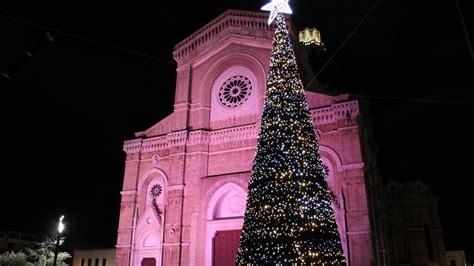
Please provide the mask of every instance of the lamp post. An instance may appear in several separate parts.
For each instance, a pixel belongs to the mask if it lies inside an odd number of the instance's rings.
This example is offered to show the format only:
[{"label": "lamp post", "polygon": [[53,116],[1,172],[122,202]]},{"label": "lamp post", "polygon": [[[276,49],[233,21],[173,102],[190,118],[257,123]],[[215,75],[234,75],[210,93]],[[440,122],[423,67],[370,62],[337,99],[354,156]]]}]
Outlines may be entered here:
[{"label": "lamp post", "polygon": [[64,219],[64,215],[62,215],[59,219],[58,227],[57,240],[56,244],[54,257],[53,266],[56,266],[57,264],[58,250],[59,252],[60,238],[61,234],[63,231],[65,227],[64,223],[61,221]]}]

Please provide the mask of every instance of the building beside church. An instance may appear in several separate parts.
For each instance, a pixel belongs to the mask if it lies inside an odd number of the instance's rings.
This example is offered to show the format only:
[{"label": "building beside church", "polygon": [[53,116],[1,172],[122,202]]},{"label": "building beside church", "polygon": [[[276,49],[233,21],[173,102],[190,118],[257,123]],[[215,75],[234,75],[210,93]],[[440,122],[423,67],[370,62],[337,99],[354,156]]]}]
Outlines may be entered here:
[{"label": "building beside church", "polygon": [[387,219],[384,221],[390,265],[448,265],[446,255],[441,224],[439,216],[438,202],[438,198],[433,195],[430,186],[426,185],[419,181],[401,183],[393,181],[389,181],[385,186],[384,201],[384,208]]},{"label": "building beside church", "polygon": [[447,261],[450,263],[447,265],[452,266],[465,266],[469,265],[467,264],[465,256],[464,251],[460,250],[455,250],[457,251],[446,251],[446,255]]},{"label": "building beside church", "polygon": [[75,249],[73,252],[73,261],[72,266],[115,266],[115,253],[116,253],[114,248],[102,248],[100,249]]},{"label": "building beside church", "polygon": [[[173,54],[177,64],[174,112],[147,130],[135,134],[135,138],[124,142],[123,148],[126,155],[116,253],[116,265],[234,265],[238,246],[247,196],[247,187],[255,151],[272,46],[273,28],[267,25],[268,13],[229,10],[224,13],[176,45]],[[348,95],[331,95],[308,90],[306,94],[316,135],[320,143],[320,153],[329,170],[328,184],[336,199],[334,208],[345,256],[352,266],[384,265],[384,250],[380,224],[375,211],[380,207],[380,182],[376,177],[368,142],[364,113],[359,102]],[[312,76],[303,50],[296,50],[303,77]]]},{"label": "building beside church", "polygon": [[4,231],[0,233],[0,253],[7,251],[16,251],[20,250],[24,248],[33,248],[38,242],[38,237],[34,235],[20,232],[10,231]]}]

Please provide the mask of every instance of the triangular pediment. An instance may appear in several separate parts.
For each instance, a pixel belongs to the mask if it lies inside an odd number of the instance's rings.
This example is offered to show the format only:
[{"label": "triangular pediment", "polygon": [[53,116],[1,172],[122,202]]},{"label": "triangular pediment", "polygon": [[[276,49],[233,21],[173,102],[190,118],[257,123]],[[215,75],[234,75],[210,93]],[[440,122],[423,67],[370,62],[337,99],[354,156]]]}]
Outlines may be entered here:
[{"label": "triangular pediment", "polygon": [[148,205],[145,211],[141,217],[140,216],[138,221],[137,228],[137,232],[141,232],[145,230],[152,229],[150,228],[158,229],[162,227],[162,223],[161,219],[156,213],[151,205]]},{"label": "triangular pediment", "polygon": [[135,137],[140,137],[144,136],[149,137],[155,136],[164,135],[172,131],[172,123],[174,115],[174,113],[172,113],[148,129],[144,131],[135,133]]},{"label": "triangular pediment", "polygon": [[157,249],[161,248],[162,238],[161,239],[163,228],[160,217],[159,219],[151,206],[147,206],[146,210],[141,217],[139,217],[138,223],[136,227],[136,231],[135,248],[140,249]]}]

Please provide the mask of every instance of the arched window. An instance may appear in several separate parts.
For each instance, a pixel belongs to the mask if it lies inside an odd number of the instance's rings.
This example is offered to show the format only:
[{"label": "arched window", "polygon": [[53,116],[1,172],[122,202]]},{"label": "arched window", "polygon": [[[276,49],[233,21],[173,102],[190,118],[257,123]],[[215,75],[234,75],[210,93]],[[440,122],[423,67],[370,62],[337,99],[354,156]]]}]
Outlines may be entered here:
[{"label": "arched window", "polygon": [[247,194],[241,187],[233,183],[227,183],[221,187],[217,190],[209,201],[207,211],[207,220],[215,220],[229,218],[235,218],[244,216]]},{"label": "arched window", "polygon": [[232,189],[230,189],[219,198],[214,208],[213,219],[221,219],[238,217],[242,217],[244,216],[246,200],[245,195],[243,195],[237,191]]},{"label": "arched window", "polygon": [[135,231],[134,248],[132,258],[132,265],[161,265],[162,256],[162,248],[165,213],[167,189],[167,180],[165,174],[161,170],[154,168],[143,175],[139,183],[139,193],[142,200],[140,204],[141,209]]}]

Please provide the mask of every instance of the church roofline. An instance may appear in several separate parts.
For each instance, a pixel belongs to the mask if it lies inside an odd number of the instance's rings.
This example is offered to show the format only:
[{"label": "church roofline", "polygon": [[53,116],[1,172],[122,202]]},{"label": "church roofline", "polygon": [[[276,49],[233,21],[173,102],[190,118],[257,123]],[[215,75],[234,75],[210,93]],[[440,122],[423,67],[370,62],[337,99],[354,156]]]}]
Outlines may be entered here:
[{"label": "church roofline", "polygon": [[[245,125],[213,130],[202,130],[202,129],[191,131],[184,130],[180,131],[171,131],[170,127],[164,130],[166,132],[157,136],[142,134],[139,134],[143,137],[124,141],[123,150],[126,154],[152,152],[156,151],[184,145],[196,145],[198,144],[213,145],[229,142],[245,140],[250,138],[253,139],[258,139],[258,125],[253,123]],[[351,100],[349,101],[337,102],[327,106],[310,109],[310,115],[314,126],[320,126],[350,119],[356,119],[359,115],[359,105],[357,100]]]},{"label": "church roofline", "polygon": [[258,12],[237,10],[229,9],[202,27],[186,38],[175,45],[173,51],[173,56],[176,61],[180,61],[198,48],[210,42],[222,32],[230,28],[247,28],[253,30],[267,31],[273,34],[274,27],[273,23],[270,27],[267,23],[268,17],[268,12]]}]

